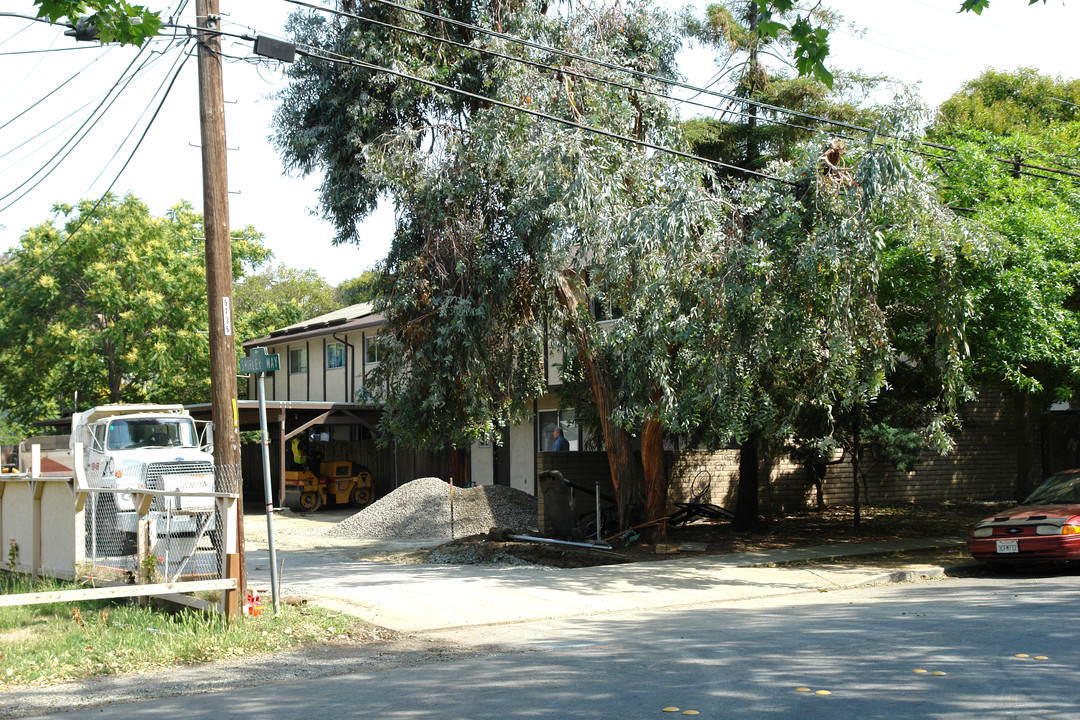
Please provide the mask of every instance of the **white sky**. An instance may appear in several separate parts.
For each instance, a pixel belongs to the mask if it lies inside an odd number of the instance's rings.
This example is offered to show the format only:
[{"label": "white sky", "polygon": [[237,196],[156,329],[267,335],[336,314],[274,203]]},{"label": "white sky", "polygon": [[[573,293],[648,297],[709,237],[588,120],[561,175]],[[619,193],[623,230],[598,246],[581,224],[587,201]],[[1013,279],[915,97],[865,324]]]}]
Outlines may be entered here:
[{"label": "white sky", "polygon": [[[106,92],[136,53],[132,48],[96,49],[63,36],[61,28],[0,16],[0,127],[0,163],[0,215],[0,248],[12,247],[27,228],[50,218],[53,202],[75,203],[79,198],[97,198],[114,178],[156,104],[150,102],[174,57],[170,54],[133,81],[84,140],[35,189],[17,188],[47,163],[90,112],[91,105],[63,121],[64,117]],[[860,38],[841,32],[833,33],[830,66],[887,74],[909,83],[919,82],[925,102],[935,106],[987,67],[1010,70],[1024,65],[1067,78],[1080,77],[1080,60],[1075,38],[1080,22],[1080,2],[1060,0],[1028,6],[1026,0],[994,0],[982,16],[955,13],[961,0],[830,0],[826,3],[868,32]],[[392,210],[383,207],[362,226],[362,245],[333,247],[331,226],[309,213],[317,204],[318,180],[285,177],[280,160],[268,139],[275,101],[268,97],[285,85],[282,72],[239,62],[225,65],[226,112],[229,158],[230,209],[232,228],[252,224],[264,233],[277,263],[316,270],[332,284],[357,275],[384,258],[392,231]],[[159,215],[181,198],[201,207],[201,176],[199,142],[196,62],[189,59],[160,113],[132,161],[114,187],[115,194],[134,192]],[[286,16],[297,7],[282,0],[221,0],[227,31],[283,36]],[[690,83],[705,83],[715,69],[706,54],[685,53],[683,70]],[[3,0],[0,11],[36,14],[31,0]],[[100,55],[99,60],[33,110],[28,108]],[[249,55],[250,43],[226,44],[225,51]],[[2,54],[50,48],[68,51],[18,55]],[[181,21],[193,24],[194,1]],[[111,159],[136,124],[135,136]],[[151,7],[159,10],[175,3],[149,1]],[[695,0],[694,7],[705,7],[707,0]],[[667,0],[674,9],[683,0]]]}]

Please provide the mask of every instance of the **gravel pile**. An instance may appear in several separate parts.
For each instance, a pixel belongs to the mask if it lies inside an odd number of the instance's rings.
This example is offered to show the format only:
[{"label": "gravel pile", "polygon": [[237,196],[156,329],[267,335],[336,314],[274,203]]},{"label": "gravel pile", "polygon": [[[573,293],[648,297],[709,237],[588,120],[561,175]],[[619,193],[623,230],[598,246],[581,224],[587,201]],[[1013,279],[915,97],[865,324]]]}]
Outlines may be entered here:
[{"label": "gravel pile", "polygon": [[[450,516],[450,485],[439,478],[421,478],[405,484],[327,531],[329,537],[371,539],[410,539],[451,537]],[[453,538],[488,532],[493,527],[508,528],[517,533],[529,534],[538,532],[538,507],[536,498],[524,492],[504,486],[480,486],[471,488],[454,488],[453,499],[454,522]]]}]

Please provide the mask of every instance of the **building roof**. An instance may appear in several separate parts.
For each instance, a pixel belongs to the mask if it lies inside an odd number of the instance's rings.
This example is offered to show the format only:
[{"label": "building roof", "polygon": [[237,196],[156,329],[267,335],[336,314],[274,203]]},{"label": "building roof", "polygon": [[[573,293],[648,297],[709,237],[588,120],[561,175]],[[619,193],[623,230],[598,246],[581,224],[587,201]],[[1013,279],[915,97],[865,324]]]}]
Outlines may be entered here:
[{"label": "building roof", "polygon": [[359,303],[272,331],[269,335],[244,342],[243,347],[248,348],[272,345],[314,337],[367,328],[384,324],[384,317],[373,312],[371,303]]}]

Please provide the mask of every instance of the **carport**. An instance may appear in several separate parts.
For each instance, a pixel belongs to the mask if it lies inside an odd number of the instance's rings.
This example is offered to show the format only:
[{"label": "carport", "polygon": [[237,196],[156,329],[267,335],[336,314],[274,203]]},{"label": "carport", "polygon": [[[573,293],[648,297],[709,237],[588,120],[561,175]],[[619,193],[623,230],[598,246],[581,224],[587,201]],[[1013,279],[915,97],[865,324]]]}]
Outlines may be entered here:
[{"label": "carport", "polygon": [[[288,401],[266,401],[266,411],[268,432],[273,440],[277,440],[277,447],[271,462],[275,464],[277,472],[276,501],[280,503],[284,495],[284,482],[286,463],[286,448],[289,440],[315,426],[353,426],[366,430],[370,438],[378,437],[376,427],[381,411],[378,407],[347,403]],[[259,404],[257,400],[237,400],[237,414],[240,431],[260,431]],[[199,420],[211,420],[211,405],[206,403],[186,406],[191,415]],[[244,472],[245,479],[254,474],[250,481],[254,488],[255,480],[262,481],[261,459],[258,459],[258,473]],[[393,464],[393,480],[396,487],[398,466],[396,455]]]}]

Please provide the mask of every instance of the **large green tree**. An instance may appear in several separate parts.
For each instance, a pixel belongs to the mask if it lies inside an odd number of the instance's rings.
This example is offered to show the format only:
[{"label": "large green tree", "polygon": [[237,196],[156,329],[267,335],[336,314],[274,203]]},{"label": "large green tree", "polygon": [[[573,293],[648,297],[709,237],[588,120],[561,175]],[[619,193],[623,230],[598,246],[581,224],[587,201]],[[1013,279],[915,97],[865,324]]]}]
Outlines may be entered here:
[{"label": "large green tree", "polygon": [[[153,217],[145,204],[129,194],[122,199],[109,195],[98,203],[87,201],[55,208],[66,220],[60,228],[51,220],[30,229],[10,253],[10,262],[0,267],[0,407],[15,422],[26,423],[70,409],[77,400],[80,407],[101,402],[200,402],[209,397],[209,374],[206,289],[201,217],[183,202],[160,217]],[[251,227],[233,232],[233,272],[236,277],[269,257],[258,233]]]},{"label": "large green tree", "polygon": [[237,318],[236,336],[242,340],[261,336],[272,330],[284,327],[337,309],[338,305],[333,287],[313,269],[298,270],[284,265],[277,265],[247,274],[240,283],[234,284],[233,295],[234,305]]},{"label": "large green tree", "polygon": [[[596,344],[602,339],[588,310],[589,293],[602,292],[610,276],[603,268],[627,238],[648,243],[628,225],[628,211],[653,202],[661,208],[673,181],[697,187],[697,172],[677,170],[669,156],[524,115],[472,98],[443,93],[377,72],[311,60],[296,64],[278,118],[278,143],[291,167],[324,170],[323,206],[344,240],[355,237],[355,219],[372,209],[380,192],[389,191],[398,207],[398,228],[387,263],[384,309],[394,341],[383,367],[393,387],[382,422],[400,440],[426,445],[460,447],[489,434],[532,409],[530,400],[545,389],[541,365],[544,339],[565,344],[587,373],[626,523],[643,516],[642,476],[631,451],[629,433],[614,421],[613,376]],[[665,145],[680,145],[670,107],[654,97],[587,80],[586,75],[613,75],[584,63],[530,51],[530,60],[561,67],[545,71],[354,22],[331,22],[303,15],[292,22],[299,40],[340,54],[382,64],[562,119]],[[669,77],[678,40],[670,20],[651,9],[580,8],[565,15],[539,13],[532,3],[497,7],[458,5],[441,7],[441,13]],[[364,11],[384,21],[444,34],[468,44],[472,32],[383,8]],[[476,38],[476,43],[507,53],[522,53],[513,43]],[[652,92],[664,92],[659,84],[647,83]]]},{"label": "large green tree", "polygon": [[[867,150],[852,169],[819,161],[820,148],[808,148],[780,177],[717,194],[702,187],[702,166],[476,100],[466,101],[366,69],[312,59],[296,65],[278,117],[278,142],[289,164],[302,170],[326,170],[322,202],[343,240],[355,237],[355,222],[387,190],[398,205],[398,226],[383,287],[390,334],[389,357],[381,366],[391,389],[383,422],[394,435],[419,444],[463,446],[529,411],[531,399],[544,389],[541,360],[544,340],[561,342],[592,403],[617,490],[624,524],[664,511],[661,453],[663,432],[703,427],[714,439],[783,438],[797,409],[812,404],[829,411],[872,399],[894,354],[875,298],[885,237],[917,246],[947,269],[959,241],[951,217],[938,211],[923,177],[890,148]],[[394,64],[414,74],[483,90],[486,97],[659,145],[682,148],[681,127],[668,105],[656,98],[580,77],[601,71],[572,64],[550,72],[423,44],[359,24],[303,16],[293,21],[299,40],[343,56]],[[671,20],[641,5],[630,9],[591,8],[548,18],[529,8],[455,8],[475,23],[486,24],[657,74],[669,74],[677,37]],[[610,301],[624,313],[618,323],[598,325],[589,301]],[[756,520],[756,487],[747,489],[742,515]],[[630,435],[642,437],[643,469],[630,453]],[[955,370],[958,354],[947,341],[941,367]],[[390,14],[381,20],[417,24],[406,15]],[[954,307],[948,294],[939,307]]]},{"label": "large green tree", "polygon": [[1043,408],[1055,400],[1073,400],[1080,385],[1080,200],[1072,158],[1080,138],[1080,81],[1049,77],[1029,68],[1011,72],[989,71],[966,84],[943,104],[931,133],[932,139],[957,149],[939,167],[943,197],[970,214],[970,223],[993,235],[992,253],[985,261],[963,265],[962,282],[970,289],[974,314],[968,325],[972,355],[971,374],[977,381],[1002,384],[1016,391],[1018,415],[1018,494],[1030,489],[1033,473],[1024,430],[1034,410]]}]

